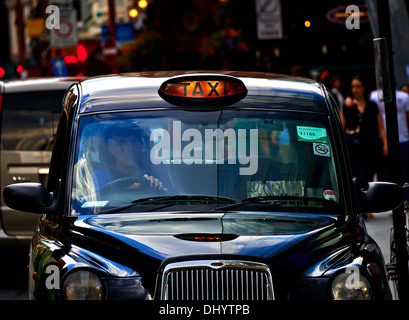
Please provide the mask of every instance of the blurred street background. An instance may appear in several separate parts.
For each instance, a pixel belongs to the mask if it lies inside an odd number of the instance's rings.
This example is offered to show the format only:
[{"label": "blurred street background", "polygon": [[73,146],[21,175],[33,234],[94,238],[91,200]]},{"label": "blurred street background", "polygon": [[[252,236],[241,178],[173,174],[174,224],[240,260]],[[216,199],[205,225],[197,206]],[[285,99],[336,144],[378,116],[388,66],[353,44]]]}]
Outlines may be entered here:
[{"label": "blurred street background", "polygon": [[[378,37],[377,24],[376,1],[368,0],[313,0],[309,1],[291,0],[94,0],[0,0],[0,79],[47,76],[89,76],[114,72],[177,70],[218,69],[249,71],[262,71],[298,75],[316,78],[330,86],[332,77],[336,75],[342,78],[342,94],[348,95],[351,76],[364,72],[374,79],[374,59],[373,38]],[[407,0],[390,0],[396,78],[398,87],[408,82],[409,58],[409,42]]]},{"label": "blurred street background", "polygon": [[[374,48],[373,39],[379,36],[375,0],[178,0],[0,0],[0,80],[39,77],[85,77],[120,72],[132,72],[178,70],[230,70],[272,72],[313,78],[331,87],[335,86],[333,79],[339,79],[339,91],[343,97],[350,95],[351,78],[356,74],[364,74],[370,82],[370,90],[376,90]],[[409,0],[389,0],[396,84],[398,88],[409,82]],[[27,250],[2,249],[0,257],[0,270],[2,275],[0,289],[0,299],[27,299]],[[389,238],[392,221],[391,213],[383,213],[366,220],[368,230],[381,247],[387,263],[389,261]]]}]

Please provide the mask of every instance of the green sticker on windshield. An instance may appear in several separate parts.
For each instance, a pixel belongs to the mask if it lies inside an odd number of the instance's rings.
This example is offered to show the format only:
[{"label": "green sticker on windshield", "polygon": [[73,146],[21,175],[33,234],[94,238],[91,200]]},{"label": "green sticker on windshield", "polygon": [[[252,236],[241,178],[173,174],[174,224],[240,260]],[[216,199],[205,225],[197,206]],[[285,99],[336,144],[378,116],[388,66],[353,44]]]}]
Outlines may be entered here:
[{"label": "green sticker on windshield", "polygon": [[328,143],[326,128],[313,127],[301,126],[297,126],[297,133],[298,141],[315,142]]}]

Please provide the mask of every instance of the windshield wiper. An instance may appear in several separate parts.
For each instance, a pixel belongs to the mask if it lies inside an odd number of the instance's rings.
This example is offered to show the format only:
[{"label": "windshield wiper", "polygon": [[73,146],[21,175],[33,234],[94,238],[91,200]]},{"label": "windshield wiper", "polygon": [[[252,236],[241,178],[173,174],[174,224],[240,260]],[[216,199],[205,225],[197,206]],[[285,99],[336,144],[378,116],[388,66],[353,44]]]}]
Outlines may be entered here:
[{"label": "windshield wiper", "polygon": [[[304,202],[311,201],[318,201],[326,203],[332,203],[332,201],[326,200],[322,198],[316,197],[292,196],[294,195],[285,195],[281,196],[263,196],[253,197],[242,199],[241,203],[236,203],[220,207],[217,207],[211,211],[231,210],[245,205],[252,204],[259,204],[268,201],[304,201]],[[281,205],[281,203],[276,203],[276,205]],[[267,203],[270,205],[272,203]]]},{"label": "windshield wiper", "polygon": [[[161,203],[169,201],[184,201],[190,203],[190,202],[211,203],[227,202],[233,204],[236,202],[229,198],[213,196],[193,195],[172,195],[170,196],[160,196],[143,198],[132,201],[131,203],[123,206],[105,210],[100,212],[99,214],[104,214],[117,213],[132,207],[138,205],[152,204],[157,202]],[[165,206],[161,206],[161,208],[172,205],[174,204],[166,204]]]}]

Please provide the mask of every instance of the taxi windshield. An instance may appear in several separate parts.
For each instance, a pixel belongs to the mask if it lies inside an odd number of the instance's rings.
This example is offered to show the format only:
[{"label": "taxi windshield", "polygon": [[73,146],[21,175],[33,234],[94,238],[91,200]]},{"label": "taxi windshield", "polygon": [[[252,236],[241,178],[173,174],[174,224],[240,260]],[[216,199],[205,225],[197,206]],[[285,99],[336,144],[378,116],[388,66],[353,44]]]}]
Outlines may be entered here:
[{"label": "taxi windshield", "polygon": [[164,110],[124,112],[88,115],[80,117],[73,175],[71,213],[73,215],[164,210],[172,211],[205,210],[226,210],[325,213],[332,214],[340,211],[340,192],[333,155],[333,142],[327,116],[310,113],[256,110],[220,110],[210,111]]}]

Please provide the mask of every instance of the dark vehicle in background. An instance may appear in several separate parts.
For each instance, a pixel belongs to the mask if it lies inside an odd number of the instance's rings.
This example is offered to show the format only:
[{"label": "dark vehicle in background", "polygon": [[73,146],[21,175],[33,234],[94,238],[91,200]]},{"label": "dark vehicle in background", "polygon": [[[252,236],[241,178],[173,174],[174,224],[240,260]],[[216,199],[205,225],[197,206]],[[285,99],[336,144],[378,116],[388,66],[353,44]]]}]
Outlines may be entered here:
[{"label": "dark vehicle in background", "polygon": [[[0,108],[1,112],[0,119],[0,142],[1,146],[0,153],[0,163],[1,173],[0,186],[2,190],[9,184],[19,182],[40,182],[45,185],[47,179],[50,159],[64,95],[67,89],[77,78],[47,78],[42,79],[20,80],[12,80],[5,82],[0,82]],[[0,246],[28,245],[38,223],[38,217],[32,215],[25,212],[18,212],[6,206],[1,195],[0,228]]]},{"label": "dark vehicle in background", "polygon": [[[352,177],[342,128],[336,106],[324,86],[313,81],[270,74],[227,72],[211,73],[199,72],[183,73],[161,72],[102,77],[85,80],[73,85],[66,94],[52,157],[47,187],[37,183],[21,183],[8,186],[3,193],[7,204],[17,210],[43,214],[31,244],[29,268],[29,296],[33,299],[69,299],[246,300],[381,300],[392,299],[381,249],[366,231],[361,213],[392,210],[402,203],[402,187],[392,183],[374,182],[364,191],[357,188]],[[132,163],[132,171],[124,171],[124,159]]]}]

